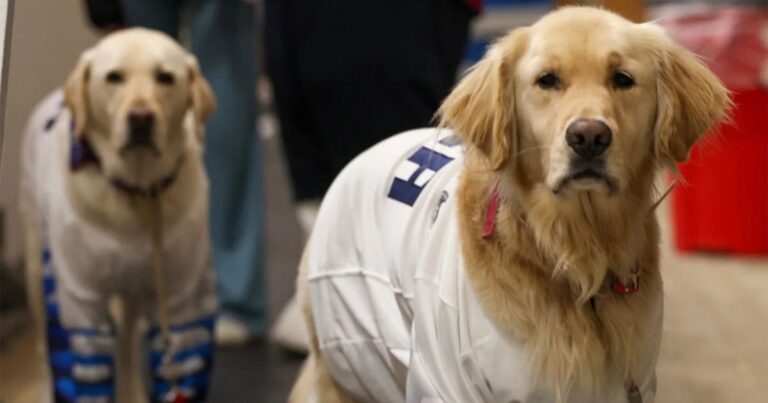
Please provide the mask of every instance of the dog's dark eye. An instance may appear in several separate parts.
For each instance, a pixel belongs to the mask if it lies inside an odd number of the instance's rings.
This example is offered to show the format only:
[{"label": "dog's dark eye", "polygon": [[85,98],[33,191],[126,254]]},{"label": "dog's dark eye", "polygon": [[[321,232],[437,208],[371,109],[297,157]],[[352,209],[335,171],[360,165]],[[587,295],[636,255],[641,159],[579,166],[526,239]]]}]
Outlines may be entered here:
[{"label": "dog's dark eye", "polygon": [[124,82],[124,78],[123,74],[119,71],[112,71],[108,72],[105,78],[108,83],[114,84],[118,84]]},{"label": "dog's dark eye", "polygon": [[618,71],[613,74],[612,78],[612,82],[615,88],[620,89],[627,89],[631,88],[635,85],[635,81],[630,74],[622,71]]},{"label": "dog's dark eye", "polygon": [[161,71],[156,73],[156,81],[161,84],[167,85],[171,85],[174,83],[175,79],[173,74],[172,73],[166,72]]},{"label": "dog's dark eye", "polygon": [[553,89],[557,89],[560,85],[560,80],[556,74],[552,73],[544,73],[537,78],[536,83],[540,88],[547,90]]}]

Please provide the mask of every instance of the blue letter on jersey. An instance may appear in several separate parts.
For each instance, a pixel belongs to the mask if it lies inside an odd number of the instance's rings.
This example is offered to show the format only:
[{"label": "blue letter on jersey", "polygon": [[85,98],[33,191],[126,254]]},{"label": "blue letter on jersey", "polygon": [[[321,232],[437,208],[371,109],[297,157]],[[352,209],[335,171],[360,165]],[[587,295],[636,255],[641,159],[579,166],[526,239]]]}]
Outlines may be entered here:
[{"label": "blue letter on jersey", "polygon": [[[454,159],[425,147],[421,147],[418,151],[408,158],[409,161],[418,165],[418,168],[406,179],[395,177],[389,192],[388,197],[408,205],[413,206],[418,197],[433,175]],[[421,176],[425,176],[420,180]]]}]

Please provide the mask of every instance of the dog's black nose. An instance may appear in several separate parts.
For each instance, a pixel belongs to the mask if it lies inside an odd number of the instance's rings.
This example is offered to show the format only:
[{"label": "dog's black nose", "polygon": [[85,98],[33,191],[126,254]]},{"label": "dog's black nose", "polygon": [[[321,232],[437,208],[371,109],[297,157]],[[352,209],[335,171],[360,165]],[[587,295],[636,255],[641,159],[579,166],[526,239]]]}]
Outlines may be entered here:
[{"label": "dog's black nose", "polygon": [[149,108],[143,107],[134,107],[129,111],[128,118],[130,133],[130,143],[147,143],[151,141],[151,138],[155,121],[155,115]]},{"label": "dog's black nose", "polygon": [[569,125],[566,131],[566,140],[570,148],[578,155],[588,160],[595,158],[603,154],[605,150],[609,147],[612,141],[612,133],[609,127],[602,121],[595,119],[577,119]]}]

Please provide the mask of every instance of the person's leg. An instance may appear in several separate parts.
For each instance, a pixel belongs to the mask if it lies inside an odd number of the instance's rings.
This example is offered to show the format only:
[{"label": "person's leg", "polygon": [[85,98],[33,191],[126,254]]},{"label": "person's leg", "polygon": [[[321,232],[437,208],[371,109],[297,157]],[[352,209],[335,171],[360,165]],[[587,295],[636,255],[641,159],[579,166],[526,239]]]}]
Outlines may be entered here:
[{"label": "person's leg", "polygon": [[[291,0],[266,0],[265,5],[265,23],[267,71],[272,82],[275,107],[280,123],[280,137],[290,176],[293,198],[296,203],[296,212],[305,240],[309,235],[322,197],[335,175],[331,167],[332,158],[328,155],[333,151],[324,148],[313,125],[298,76],[299,68],[294,61],[297,44],[301,39],[301,34],[295,32],[303,26],[304,16],[312,13],[312,7],[308,8],[306,2]],[[289,350],[297,352],[307,352],[307,330],[294,296],[283,308],[270,330],[270,338],[279,345]],[[284,268],[291,271],[295,268]],[[318,64],[323,62],[317,59]]]},{"label": "person's leg", "polygon": [[191,47],[199,62],[204,76],[208,79],[218,102],[217,110],[207,125],[205,161],[211,183],[211,198],[210,219],[215,268],[218,276],[218,286],[223,316],[236,320],[246,326],[250,336],[259,336],[267,329],[265,279],[263,267],[263,216],[261,152],[259,140],[255,128],[257,113],[255,90],[257,72],[255,16],[253,7],[242,0],[191,0],[190,8]]},{"label": "person's leg", "polygon": [[[320,199],[340,170],[360,152],[389,136],[405,130],[428,125],[440,102],[452,85],[467,35],[470,12],[460,1],[447,5],[445,0],[371,0],[364,2],[343,2],[330,7],[315,0],[267,0],[267,54],[282,131],[282,138],[297,203],[297,215],[307,237],[316,217]],[[304,350],[306,343],[305,331],[295,299],[291,299],[279,316],[272,331],[273,340],[292,350]]]},{"label": "person's leg", "polygon": [[175,38],[178,37],[179,23],[179,5],[182,0],[122,0],[122,4],[126,25],[130,27],[135,26],[139,26],[159,30]]},{"label": "person's leg", "polygon": [[[470,12],[467,8],[463,26],[457,16],[463,6],[460,2],[446,6],[444,0],[371,0],[364,2],[344,2],[336,7],[317,6],[317,0],[294,0],[302,2],[303,7],[294,18],[302,20],[293,34],[303,39],[295,43],[295,63],[308,112],[306,118],[313,122],[323,147],[333,160],[332,178],[356,155],[380,141],[398,132],[430,125],[432,118],[455,76],[456,61],[466,38]],[[448,44],[459,43],[458,51]]]},{"label": "person's leg", "polygon": [[436,88],[438,100],[442,100],[450,92],[459,74],[458,70],[465,55],[469,36],[469,29],[474,13],[464,1],[435,1],[433,5],[436,37],[437,37],[435,48],[438,67],[442,72],[442,80]]},{"label": "person's leg", "polygon": [[[295,61],[296,54],[302,40],[300,31],[306,21],[306,16],[312,14],[311,2],[291,0],[266,0],[265,5],[265,35],[267,72],[272,82],[275,108],[280,124],[280,137],[289,172],[293,198],[298,203],[318,203],[336,174],[331,169],[331,150],[325,149],[319,139],[299,77],[302,66],[298,66]],[[323,65],[323,60],[314,60],[315,65]],[[302,68],[313,68],[312,64]]]}]

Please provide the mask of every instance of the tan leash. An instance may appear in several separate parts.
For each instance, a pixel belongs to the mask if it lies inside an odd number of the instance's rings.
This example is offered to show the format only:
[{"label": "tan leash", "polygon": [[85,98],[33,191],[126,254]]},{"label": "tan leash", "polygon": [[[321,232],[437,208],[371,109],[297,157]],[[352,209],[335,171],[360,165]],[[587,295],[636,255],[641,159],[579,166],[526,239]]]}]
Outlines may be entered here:
[{"label": "tan leash", "polygon": [[[643,403],[644,400],[642,394],[639,389],[637,384],[631,379],[626,382],[625,387],[627,391],[627,398],[629,403]],[[662,193],[658,200],[650,207],[649,212],[653,213],[660,204],[666,199],[677,184],[677,180],[673,180],[666,190]]]},{"label": "tan leash", "polygon": [[677,184],[677,179],[676,179],[672,181],[672,182],[669,186],[656,202],[652,205],[649,211],[654,212],[658,206],[662,203],[671,192]]},{"label": "tan leash", "polygon": [[[166,288],[166,282],[163,253],[163,233],[162,208],[158,193],[148,194],[149,208],[149,224],[151,228],[152,254],[152,266],[155,282],[155,294],[158,306],[158,315],[160,326],[163,353],[160,366],[167,368],[172,363],[174,354],[171,341],[169,312]],[[187,399],[179,389],[176,377],[169,374],[168,382],[171,386],[170,391],[162,398],[165,403],[186,403]]]}]

